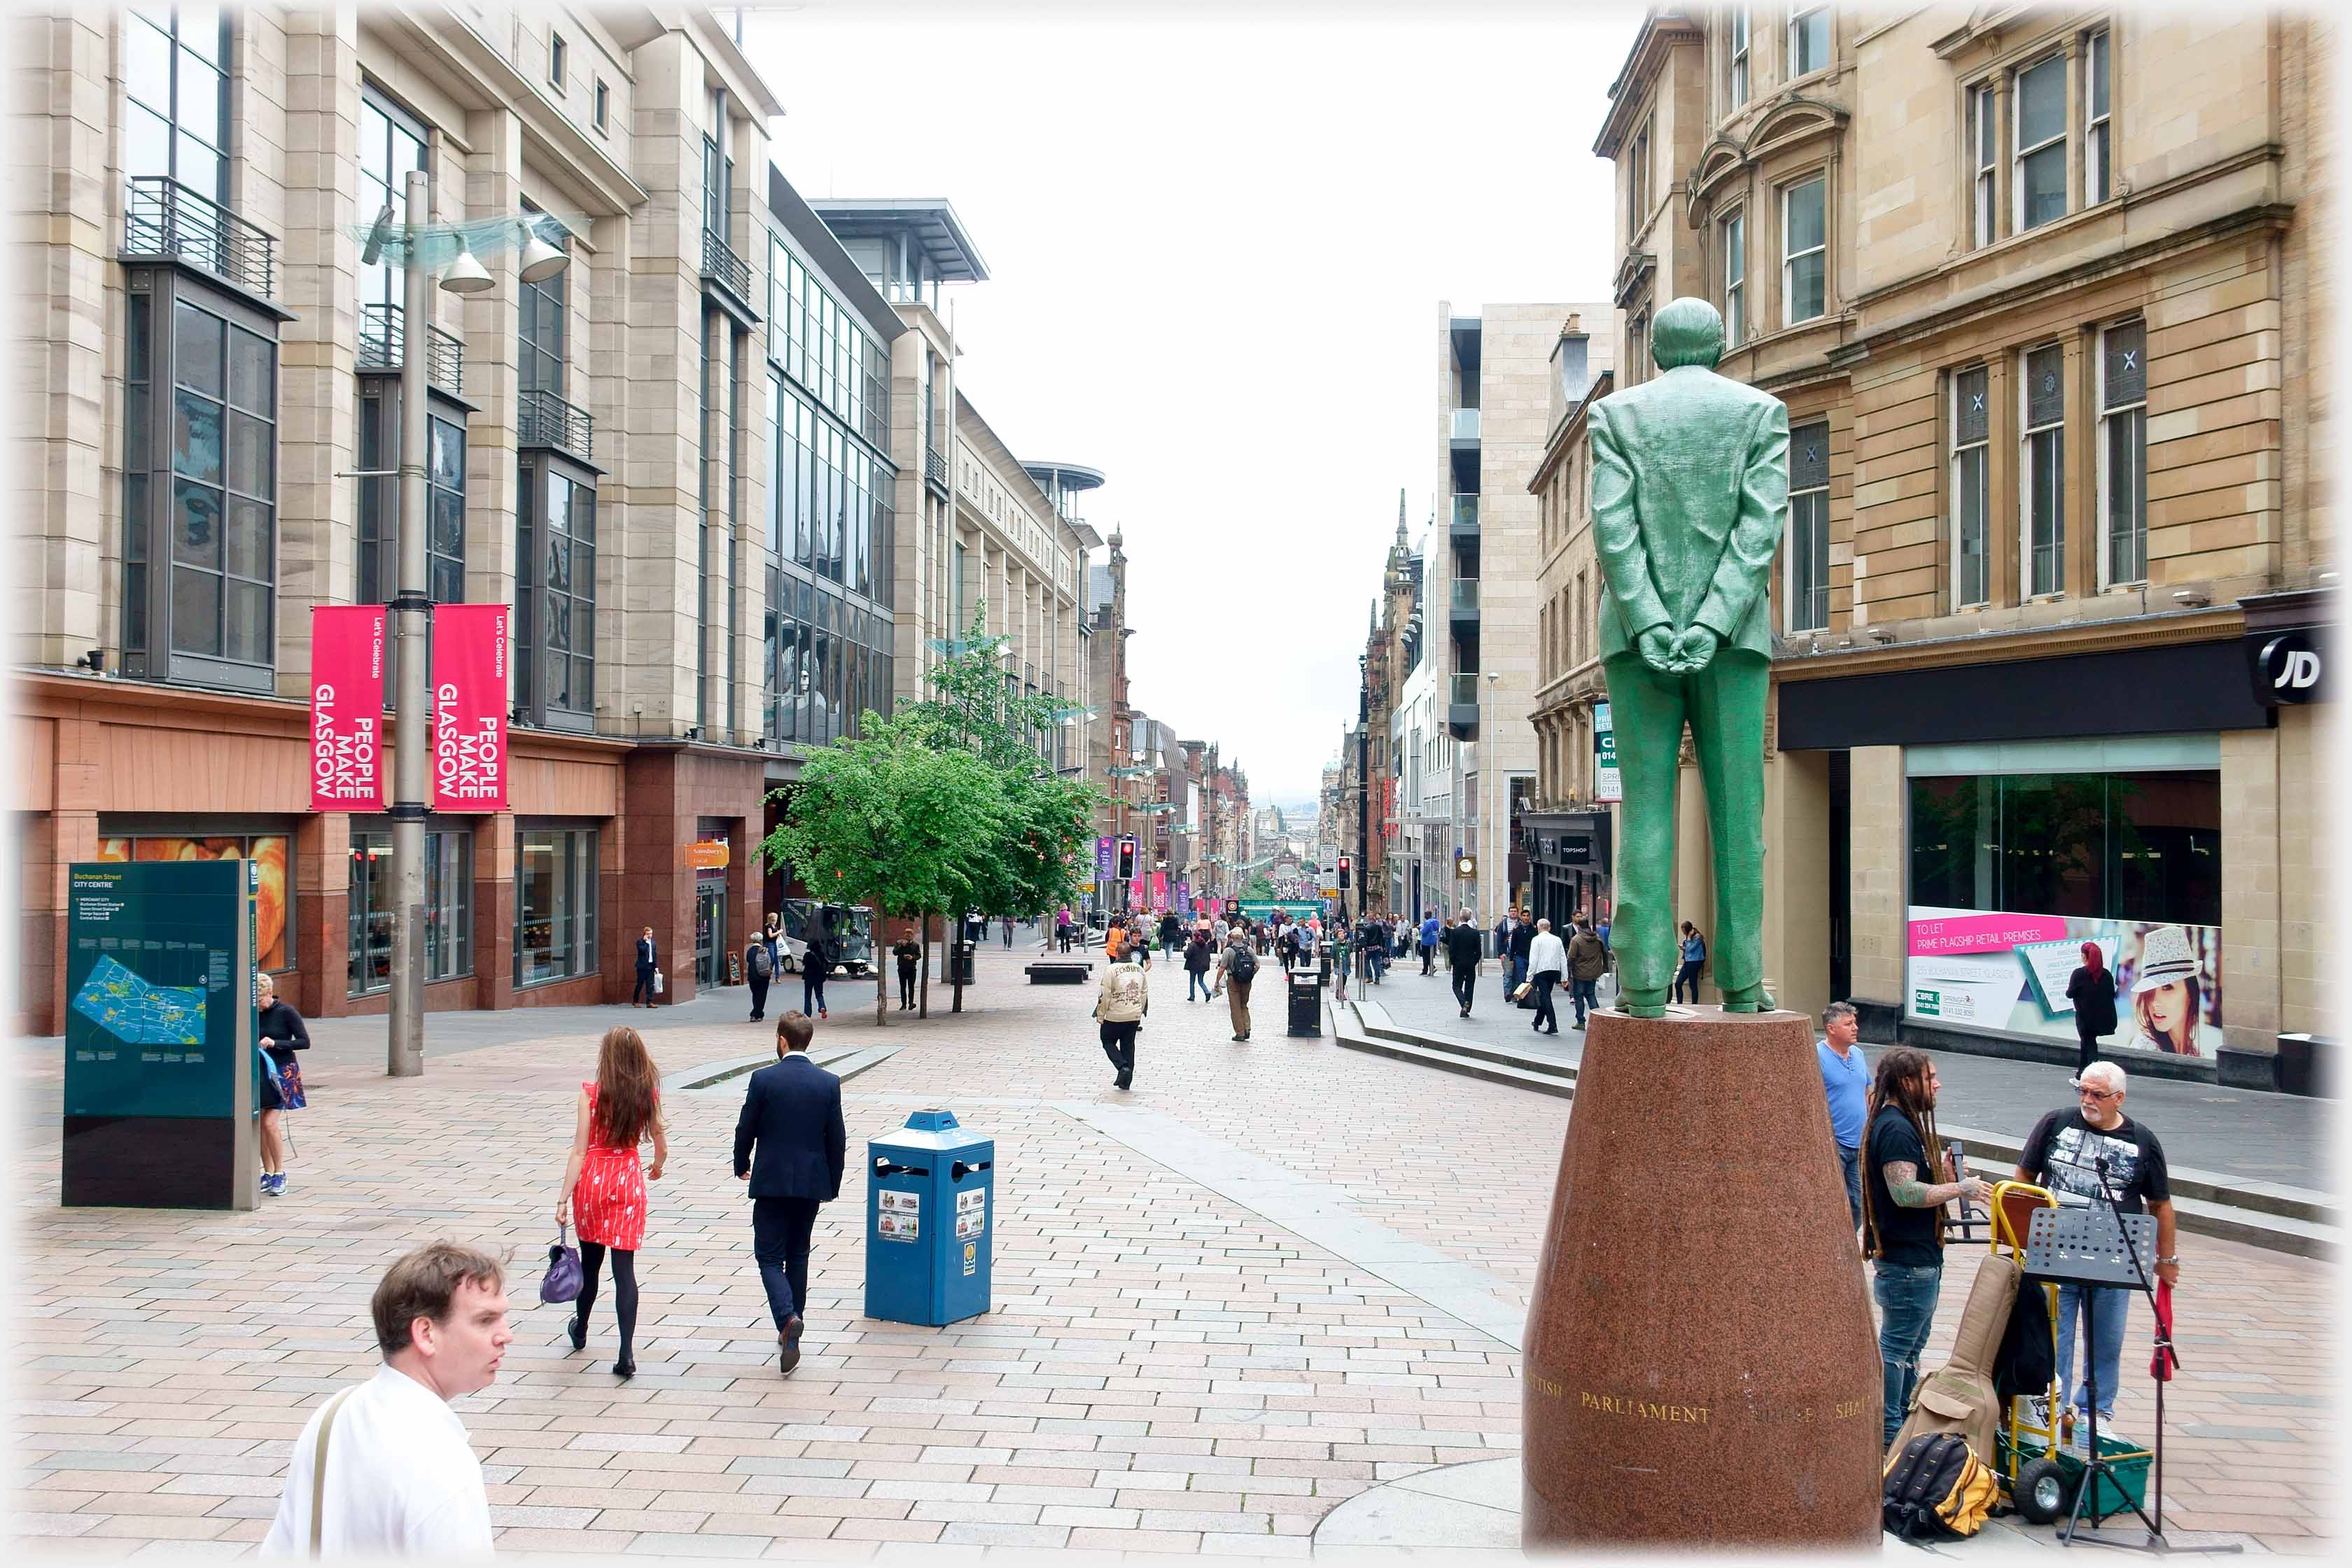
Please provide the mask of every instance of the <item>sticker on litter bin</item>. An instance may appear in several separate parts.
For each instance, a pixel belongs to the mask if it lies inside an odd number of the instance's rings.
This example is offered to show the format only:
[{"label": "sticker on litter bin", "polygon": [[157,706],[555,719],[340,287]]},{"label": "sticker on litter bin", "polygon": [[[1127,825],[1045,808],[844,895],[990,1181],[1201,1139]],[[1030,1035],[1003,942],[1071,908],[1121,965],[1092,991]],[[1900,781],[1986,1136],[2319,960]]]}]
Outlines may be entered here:
[{"label": "sticker on litter bin", "polygon": [[977,1246],[972,1242],[966,1242],[963,1248],[963,1276],[971,1277],[976,1274]]},{"label": "sticker on litter bin", "polygon": [[[961,1240],[979,1237],[984,1229],[985,1193],[983,1189],[975,1188],[958,1193],[956,1197],[955,1237]],[[967,1247],[968,1262],[971,1249]]]},{"label": "sticker on litter bin", "polygon": [[920,1194],[914,1192],[885,1189],[878,1195],[880,1211],[877,1219],[877,1233],[884,1239],[908,1242],[917,1241],[919,1234]]}]

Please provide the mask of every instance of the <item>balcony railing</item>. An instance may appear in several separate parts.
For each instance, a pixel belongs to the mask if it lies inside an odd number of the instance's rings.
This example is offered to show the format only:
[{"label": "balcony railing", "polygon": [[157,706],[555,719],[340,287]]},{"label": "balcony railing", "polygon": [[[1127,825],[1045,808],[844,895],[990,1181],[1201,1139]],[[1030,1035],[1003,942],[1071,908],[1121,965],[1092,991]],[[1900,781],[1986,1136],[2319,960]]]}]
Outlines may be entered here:
[{"label": "balcony railing", "polygon": [[1479,610],[1479,584],[1477,579],[1456,578],[1451,584],[1450,608],[1452,612],[1474,614]]},{"label": "balcony railing", "polygon": [[[404,363],[404,307],[389,304],[370,304],[361,306],[358,348],[358,368],[369,371],[398,371]],[[460,337],[428,323],[426,371],[430,383],[457,396],[463,394],[464,345]]]},{"label": "balcony railing", "polygon": [[196,191],[165,176],[136,176],[130,181],[124,248],[125,258],[168,258],[194,264],[263,299],[272,298],[275,272],[275,237]]},{"label": "balcony railing", "polygon": [[1476,408],[1461,408],[1454,411],[1452,417],[1452,439],[1475,441],[1480,439],[1480,410]]},{"label": "balcony railing", "polygon": [[736,253],[722,237],[707,228],[703,233],[702,274],[706,279],[717,280],[732,291],[738,299],[748,302],[751,300],[750,269],[747,262]]},{"label": "balcony railing", "polygon": [[925,456],[925,477],[929,482],[944,492],[948,489],[947,465],[943,457],[937,449],[927,447]]},{"label": "balcony railing", "polygon": [[1453,531],[1475,531],[1479,525],[1479,495],[1475,494],[1456,494],[1451,497],[1452,505],[1450,526]]},{"label": "balcony railing", "polygon": [[1476,671],[1456,673],[1449,678],[1450,684],[1449,705],[1476,707],[1480,702],[1479,687],[1480,676]]},{"label": "balcony railing", "polygon": [[519,445],[524,447],[547,447],[565,451],[584,460],[593,459],[593,421],[589,413],[549,391],[527,391],[520,394],[518,429]]}]

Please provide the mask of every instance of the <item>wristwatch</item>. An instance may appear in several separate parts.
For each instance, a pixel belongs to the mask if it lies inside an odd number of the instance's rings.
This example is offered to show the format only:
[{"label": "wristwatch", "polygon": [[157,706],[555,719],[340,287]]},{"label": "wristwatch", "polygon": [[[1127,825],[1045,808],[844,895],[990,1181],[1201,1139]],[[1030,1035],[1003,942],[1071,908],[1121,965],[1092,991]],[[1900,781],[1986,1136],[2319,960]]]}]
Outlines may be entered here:
[{"label": "wristwatch", "polygon": [[2154,1260],[2158,1267],[2168,1265],[2177,1266],[2180,1260],[2178,1256],[2166,1257],[2160,1256]]}]

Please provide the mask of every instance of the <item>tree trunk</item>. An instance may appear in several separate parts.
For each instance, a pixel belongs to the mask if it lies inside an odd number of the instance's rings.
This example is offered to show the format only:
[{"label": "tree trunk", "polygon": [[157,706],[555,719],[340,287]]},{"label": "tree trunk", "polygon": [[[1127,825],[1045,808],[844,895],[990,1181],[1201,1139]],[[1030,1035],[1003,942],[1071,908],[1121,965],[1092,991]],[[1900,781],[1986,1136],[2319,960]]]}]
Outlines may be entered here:
[{"label": "tree trunk", "polygon": [[[951,947],[949,953],[951,986],[951,1014],[961,1014],[963,985],[963,969]],[[960,933],[966,929],[968,922],[959,914],[951,929]],[[974,949],[973,960],[976,963],[977,939],[971,942]]]},{"label": "tree trunk", "polygon": [[919,1018],[928,1018],[928,991],[929,973],[929,954],[931,948],[931,912],[927,910],[920,912],[920,944],[922,952],[919,995]]},{"label": "tree trunk", "polygon": [[[895,964],[891,956],[886,952],[877,950],[871,954],[870,964],[877,984],[877,1012],[876,1022],[877,1028],[887,1027],[886,1005]],[[877,906],[877,942],[887,936],[887,914]]]}]

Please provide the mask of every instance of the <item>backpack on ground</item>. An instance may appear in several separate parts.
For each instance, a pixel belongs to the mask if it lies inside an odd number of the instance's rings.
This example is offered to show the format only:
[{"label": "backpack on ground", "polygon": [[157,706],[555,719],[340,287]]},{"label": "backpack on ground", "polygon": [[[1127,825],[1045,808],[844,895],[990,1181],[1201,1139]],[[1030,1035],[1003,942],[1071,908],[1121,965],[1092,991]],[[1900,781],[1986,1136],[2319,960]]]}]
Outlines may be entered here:
[{"label": "backpack on ground", "polygon": [[1257,968],[1257,959],[1246,943],[1234,950],[1228,967],[1228,977],[1231,981],[1246,984],[1254,980]]},{"label": "backpack on ground", "polygon": [[764,980],[771,979],[772,971],[772,961],[765,942],[755,942],[749,949],[749,971],[754,978]]},{"label": "backpack on ground", "polygon": [[1941,1541],[1964,1539],[1979,1531],[1998,1497],[1998,1484],[1992,1471],[1974,1455],[1964,1438],[1952,1431],[1920,1434],[1897,1450],[1883,1472],[1882,1522],[1884,1530],[1902,1540]]}]

